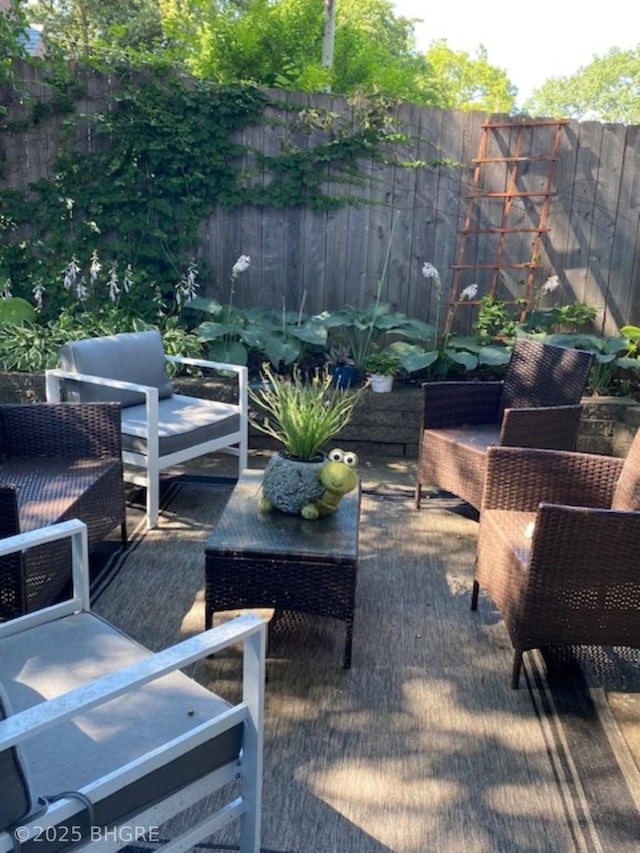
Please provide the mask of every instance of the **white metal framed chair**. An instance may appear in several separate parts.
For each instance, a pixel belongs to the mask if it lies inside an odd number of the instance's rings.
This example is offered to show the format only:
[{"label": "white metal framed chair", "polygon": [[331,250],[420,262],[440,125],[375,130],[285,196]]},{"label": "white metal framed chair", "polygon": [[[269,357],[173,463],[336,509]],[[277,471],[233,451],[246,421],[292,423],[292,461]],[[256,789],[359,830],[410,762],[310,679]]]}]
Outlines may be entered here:
[{"label": "white metal framed chair", "polygon": [[[67,342],[60,350],[60,368],[46,370],[46,395],[48,401],[116,401],[121,404],[122,448],[125,480],[146,487],[146,521],[149,528],[157,526],[159,511],[159,483],[161,471],[209,453],[224,452],[238,456],[238,474],[247,466],[248,442],[248,370],[243,366],[165,354],[160,332],[151,330]],[[237,383],[234,402],[208,400],[174,393],[166,362],[196,366],[235,375]]]},{"label": "white metal framed chair", "polygon": [[[249,613],[153,654],[90,610],[86,526],[76,519],[0,540],[0,556],[70,537],[75,590],[67,601],[0,624],[0,853],[9,853],[17,848],[26,853],[65,850],[115,851],[142,839],[167,842],[161,850],[185,850],[233,821],[239,821],[240,853],[259,853],[260,837],[266,629],[264,620]],[[199,684],[179,670],[238,642],[243,646],[242,700],[231,704]],[[162,824],[179,816],[189,810],[182,823],[174,821],[170,830]]]}]

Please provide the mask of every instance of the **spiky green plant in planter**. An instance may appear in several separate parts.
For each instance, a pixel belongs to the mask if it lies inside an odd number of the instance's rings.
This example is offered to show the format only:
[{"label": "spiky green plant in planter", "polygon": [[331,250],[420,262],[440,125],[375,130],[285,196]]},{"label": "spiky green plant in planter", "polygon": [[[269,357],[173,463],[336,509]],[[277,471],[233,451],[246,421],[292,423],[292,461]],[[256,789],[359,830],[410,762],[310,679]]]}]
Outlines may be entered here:
[{"label": "spiky green plant in planter", "polygon": [[257,429],[272,437],[282,446],[283,450],[272,457],[265,469],[262,488],[263,495],[273,507],[287,513],[298,514],[304,505],[319,498],[323,490],[319,477],[319,469],[325,460],[322,448],[350,422],[356,405],[367,391],[367,385],[352,391],[333,386],[329,370],[318,370],[307,376],[296,366],[290,376],[282,376],[275,373],[269,364],[264,364],[262,370],[262,385],[249,390],[250,398],[258,409],[259,419],[253,423]]},{"label": "spiky green plant in planter", "polygon": [[367,390],[366,386],[353,390],[343,390],[334,386],[329,371],[322,369],[314,371],[310,376],[305,376],[299,367],[294,367],[291,376],[283,376],[275,373],[268,363],[262,366],[262,383],[259,388],[250,388],[249,393],[251,399],[263,414],[263,420],[253,421],[256,428],[276,439],[290,456],[307,461],[314,459],[325,445],[350,422],[357,404]]}]

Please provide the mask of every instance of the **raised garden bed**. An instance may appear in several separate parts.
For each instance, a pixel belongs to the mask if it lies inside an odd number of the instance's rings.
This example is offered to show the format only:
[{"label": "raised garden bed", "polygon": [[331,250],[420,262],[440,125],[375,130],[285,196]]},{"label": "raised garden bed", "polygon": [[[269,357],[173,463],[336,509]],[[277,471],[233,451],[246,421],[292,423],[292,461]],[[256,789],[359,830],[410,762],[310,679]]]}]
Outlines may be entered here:
[{"label": "raised garden bed", "polygon": [[[357,407],[352,421],[336,440],[336,445],[368,456],[416,459],[420,431],[422,391],[417,385],[395,383],[392,391],[384,394],[368,393]],[[578,439],[578,450],[620,456],[625,456],[632,437],[640,427],[640,403],[630,398],[618,397],[584,397],[583,401],[584,409]],[[43,374],[0,373],[0,402],[32,402],[45,399]],[[173,381],[177,391],[204,397],[220,393],[220,381],[189,377],[181,377]],[[259,431],[250,429],[249,444],[253,449],[275,448],[275,443]]]}]

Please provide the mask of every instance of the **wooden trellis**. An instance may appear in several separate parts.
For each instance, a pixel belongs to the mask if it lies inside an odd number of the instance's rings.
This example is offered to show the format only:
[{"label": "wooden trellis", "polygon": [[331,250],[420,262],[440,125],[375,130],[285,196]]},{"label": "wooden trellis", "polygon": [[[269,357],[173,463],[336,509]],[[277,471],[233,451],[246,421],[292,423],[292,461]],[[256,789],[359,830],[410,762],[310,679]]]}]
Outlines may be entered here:
[{"label": "wooden trellis", "polygon": [[[482,296],[498,296],[498,285],[505,271],[526,270],[522,295],[504,299],[504,304],[520,304],[522,321],[532,302],[536,271],[541,268],[540,253],[543,237],[548,231],[547,220],[550,202],[555,193],[554,180],[563,130],[568,121],[547,119],[504,120],[483,122],[478,154],[473,161],[474,167],[471,189],[467,196],[467,208],[463,227],[460,231],[456,263],[451,266],[454,274],[444,332],[449,332],[458,305],[479,305]],[[477,298],[460,300],[465,276],[482,270],[491,279],[487,288],[478,293]],[[524,260],[520,254],[527,234],[532,236],[530,251]],[[551,132],[550,149],[544,150],[549,140],[535,132],[547,127]],[[532,164],[545,164],[544,174],[531,175]],[[466,260],[471,240],[475,241],[472,254],[473,262]],[[540,143],[543,147],[539,153],[532,153]],[[491,259],[483,257],[483,253],[492,255]]]}]

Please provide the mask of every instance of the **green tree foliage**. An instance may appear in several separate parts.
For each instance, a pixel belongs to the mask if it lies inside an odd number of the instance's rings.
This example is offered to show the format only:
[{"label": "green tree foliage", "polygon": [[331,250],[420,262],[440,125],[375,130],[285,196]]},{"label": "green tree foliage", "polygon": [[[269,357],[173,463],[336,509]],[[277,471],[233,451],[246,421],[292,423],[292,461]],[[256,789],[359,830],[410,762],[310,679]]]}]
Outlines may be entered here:
[{"label": "green tree foliage", "polygon": [[333,66],[330,70],[321,66],[324,0],[110,0],[31,0],[34,18],[44,24],[51,44],[69,58],[82,57],[94,63],[126,59],[134,62],[174,64],[198,77],[227,84],[243,81],[263,86],[313,92],[330,90],[337,94],[374,93],[419,104],[455,108],[510,112],[514,104],[514,92],[503,71],[489,65],[483,52],[474,58],[450,50],[444,42],[437,42],[425,56],[416,51],[412,20],[396,15],[391,0],[338,0]]},{"label": "green tree foliage", "polygon": [[15,0],[5,13],[0,13],[0,80],[10,80],[12,76],[12,59],[18,57],[23,59],[27,58],[23,35],[28,23],[22,0]]},{"label": "green tree foliage", "polygon": [[28,5],[30,17],[44,26],[44,34],[49,50],[60,53],[68,59],[90,59],[95,62],[108,61],[117,57],[127,57],[131,59],[148,58],[156,54],[160,56],[164,37],[159,6],[155,0],[55,0],[33,0]]},{"label": "green tree foliage", "polygon": [[580,69],[573,76],[551,78],[535,91],[525,105],[525,109],[529,114],[571,118],[577,120],[596,120],[626,124],[640,124],[640,46],[633,50],[622,51],[615,47],[601,57],[596,56],[590,64]]},{"label": "green tree foliage", "polygon": [[516,89],[509,81],[506,72],[488,63],[486,50],[480,46],[475,57],[470,57],[467,52],[455,51],[448,47],[446,40],[435,40],[425,55],[430,69],[432,98],[430,104],[444,109],[483,110],[493,112],[514,113]]},{"label": "green tree foliage", "polygon": [[203,20],[197,36],[198,44],[189,61],[190,70],[198,76],[228,83],[240,80],[266,85],[313,90],[326,81],[326,73],[320,68],[323,4],[312,0],[251,0],[242,14],[233,6],[225,6]]}]

